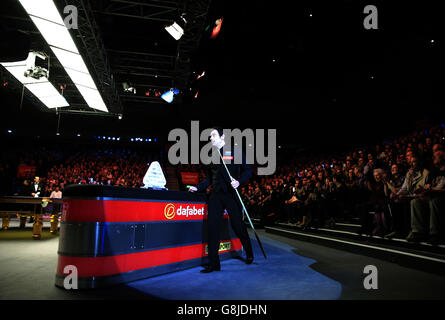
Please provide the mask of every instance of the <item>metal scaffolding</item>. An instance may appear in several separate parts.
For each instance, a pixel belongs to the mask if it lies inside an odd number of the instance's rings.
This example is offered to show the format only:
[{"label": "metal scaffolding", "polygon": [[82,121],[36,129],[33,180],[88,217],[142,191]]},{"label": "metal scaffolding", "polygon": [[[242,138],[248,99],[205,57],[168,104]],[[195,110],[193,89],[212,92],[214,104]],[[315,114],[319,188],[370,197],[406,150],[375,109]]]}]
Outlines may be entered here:
[{"label": "metal scaffolding", "polygon": [[[97,0],[93,1],[83,0],[55,0],[56,5],[61,13],[66,5],[74,5],[78,10],[78,29],[70,29],[71,34],[111,114],[120,114],[125,113],[123,109],[139,103],[166,103],[158,96],[152,95],[148,96],[144,95],[144,91],[155,90],[164,92],[172,88],[178,88],[183,93],[188,92],[191,75],[191,58],[198,48],[204,28],[211,0]],[[158,27],[160,33],[166,32],[163,27],[168,24],[176,21],[181,23],[181,16],[185,18],[187,22],[184,26],[184,34],[168,54],[161,54],[152,50],[143,50],[121,49],[107,48],[100,33],[106,28],[116,26],[107,24],[106,20],[96,20],[100,15],[107,15],[124,17],[138,21],[149,20],[158,21],[159,26],[150,25],[151,30],[156,34]],[[27,15],[21,16],[5,16],[33,37],[34,46],[40,47],[51,56],[51,66],[50,81],[56,86],[63,83],[68,85],[63,94],[70,103],[70,107],[65,108],[64,112],[77,112],[86,111],[100,114],[104,112],[90,109],[74,86],[72,82],[42,38]],[[138,95],[134,95],[123,90],[122,83],[128,81],[138,88]],[[181,103],[180,94],[173,103]],[[147,41],[147,37],[141,36],[140,41]],[[157,49],[164,49],[162,41]]]},{"label": "metal scaffolding", "polygon": [[109,0],[106,5],[102,2],[100,10],[93,11],[101,14],[125,17],[148,20],[168,22],[173,22],[177,15],[179,7],[178,8],[179,1],[169,1],[151,0],[147,1],[139,0],[140,1],[132,0]]},{"label": "metal scaffolding", "polygon": [[184,31],[184,35],[180,39],[178,44],[177,55],[175,66],[175,76],[176,74],[175,83],[176,87],[185,90],[188,86],[192,72],[190,63],[193,54],[198,48],[204,28],[211,0],[181,0],[181,5],[186,15],[187,23]]},{"label": "metal scaffolding", "polygon": [[104,44],[101,38],[100,32],[94,16],[90,1],[80,0],[59,0],[65,5],[73,5],[77,7],[78,11],[78,29],[71,30],[75,35],[75,39],[79,39],[77,43],[80,52],[84,58],[96,82],[97,87],[103,98],[105,103],[108,107],[110,112],[115,113],[123,113],[123,107],[115,83]]}]

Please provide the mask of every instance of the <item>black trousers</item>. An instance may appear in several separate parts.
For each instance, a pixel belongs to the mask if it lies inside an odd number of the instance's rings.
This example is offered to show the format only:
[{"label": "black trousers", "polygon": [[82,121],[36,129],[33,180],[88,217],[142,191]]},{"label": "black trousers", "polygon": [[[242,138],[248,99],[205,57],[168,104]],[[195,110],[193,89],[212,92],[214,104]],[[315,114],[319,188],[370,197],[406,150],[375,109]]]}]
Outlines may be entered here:
[{"label": "black trousers", "polygon": [[224,209],[227,209],[229,216],[232,228],[236,235],[240,239],[247,256],[253,256],[253,252],[251,242],[245,225],[242,219],[242,207],[234,191],[228,191],[227,193],[221,192],[216,192],[212,191],[208,201],[208,251],[209,265],[215,267],[220,265],[219,257],[218,253],[220,240],[221,221],[222,223]]}]

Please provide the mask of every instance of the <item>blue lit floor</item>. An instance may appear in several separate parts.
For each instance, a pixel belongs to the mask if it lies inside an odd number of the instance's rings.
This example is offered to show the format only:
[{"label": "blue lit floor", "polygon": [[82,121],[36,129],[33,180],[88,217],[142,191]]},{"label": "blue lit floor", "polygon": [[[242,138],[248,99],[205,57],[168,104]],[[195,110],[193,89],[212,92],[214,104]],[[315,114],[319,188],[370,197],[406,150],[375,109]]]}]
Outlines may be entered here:
[{"label": "blue lit floor", "polygon": [[269,259],[264,259],[258,244],[255,239],[251,238],[255,256],[254,264],[246,265],[243,261],[236,259],[231,259],[221,262],[221,271],[204,274],[199,273],[202,267],[196,267],[182,271],[128,283],[127,286],[149,295],[162,299],[185,300],[274,300],[339,299],[342,292],[341,284],[311,269],[310,265],[317,261],[300,256],[291,251],[292,247],[274,240],[262,237],[261,241]]}]

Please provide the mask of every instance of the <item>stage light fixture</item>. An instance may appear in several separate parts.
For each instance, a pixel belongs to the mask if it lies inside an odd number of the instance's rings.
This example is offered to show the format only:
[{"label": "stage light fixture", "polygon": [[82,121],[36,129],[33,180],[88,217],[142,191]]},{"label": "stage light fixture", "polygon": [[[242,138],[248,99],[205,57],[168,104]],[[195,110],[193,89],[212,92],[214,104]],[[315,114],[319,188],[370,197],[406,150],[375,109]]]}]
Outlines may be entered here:
[{"label": "stage light fixture", "polygon": [[12,130],[8,130],[8,133],[12,133]]},{"label": "stage light fixture", "polygon": [[42,0],[38,1],[32,0],[19,0],[19,1],[44,38],[71,79],[89,107],[101,111],[108,112],[108,110],[72,38],[53,0]]},{"label": "stage light fixture", "polygon": [[1,63],[8,71],[48,108],[60,108],[69,106],[69,103],[65,99],[40,71],[36,73],[29,72],[29,68],[35,60],[36,55],[35,52],[30,52],[26,60],[17,62],[13,62]]},{"label": "stage light fixture", "polygon": [[41,60],[46,60],[47,56],[43,53],[34,51],[31,51],[28,56],[27,60],[26,61],[26,68],[24,74],[25,77],[31,77],[38,80],[39,79],[43,77],[47,79],[48,79],[49,75],[48,69],[38,66],[35,65],[35,61],[38,56]]},{"label": "stage light fixture", "polygon": [[215,20],[215,27],[213,29],[212,34],[210,38],[213,39],[215,39],[218,35],[220,32],[223,20],[223,18],[222,18]]},{"label": "stage light fixture", "polygon": [[164,92],[161,96],[162,99],[169,103],[171,103],[173,101],[174,97],[175,94],[176,96],[179,92],[179,90],[175,88],[173,88],[168,91]]},{"label": "stage light fixture", "polygon": [[203,71],[202,74],[197,76],[196,80],[198,80],[204,76],[205,75],[205,71]]},{"label": "stage light fixture", "polygon": [[123,115],[121,114],[120,115],[119,113],[118,118],[120,121],[123,117]]},{"label": "stage light fixture", "polygon": [[167,102],[167,103],[171,103],[173,101],[174,97],[174,95],[172,91],[168,91],[163,94],[162,94],[161,98]]},{"label": "stage light fixture", "polygon": [[175,40],[179,40],[182,36],[184,33],[183,27],[179,26],[175,21],[172,25],[164,27]]},{"label": "stage light fixture", "polygon": [[136,88],[135,88],[131,85],[126,82],[124,82],[122,83],[124,91],[125,92],[129,92],[135,94],[136,94]]}]

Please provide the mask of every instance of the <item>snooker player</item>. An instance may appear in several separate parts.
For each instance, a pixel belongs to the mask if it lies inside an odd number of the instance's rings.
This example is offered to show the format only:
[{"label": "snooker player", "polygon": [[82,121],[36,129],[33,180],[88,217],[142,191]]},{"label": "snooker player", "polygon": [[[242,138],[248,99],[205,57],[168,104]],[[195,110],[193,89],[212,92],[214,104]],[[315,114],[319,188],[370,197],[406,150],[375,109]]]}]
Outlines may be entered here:
[{"label": "snooker player", "polygon": [[[226,208],[229,215],[232,228],[237,236],[240,240],[246,252],[246,258],[245,262],[250,265],[253,261],[253,252],[251,242],[245,224],[243,223],[241,205],[235,194],[235,189],[240,185],[246,183],[252,174],[251,166],[247,164],[244,155],[242,154],[242,164],[228,163],[227,168],[234,180],[231,180],[222,162],[217,164],[212,163],[207,167],[207,178],[196,186],[198,187],[190,187],[189,192],[202,191],[206,190],[210,184],[212,188],[208,202],[208,254],[209,264],[200,273],[208,273],[214,271],[220,271],[220,264],[218,252],[220,240],[220,228],[224,210]],[[220,128],[213,128],[210,134],[210,139],[213,146],[219,149],[221,154],[225,144],[223,130]],[[232,155],[234,154],[233,150],[223,153]],[[230,156],[231,160],[234,157]]]}]

